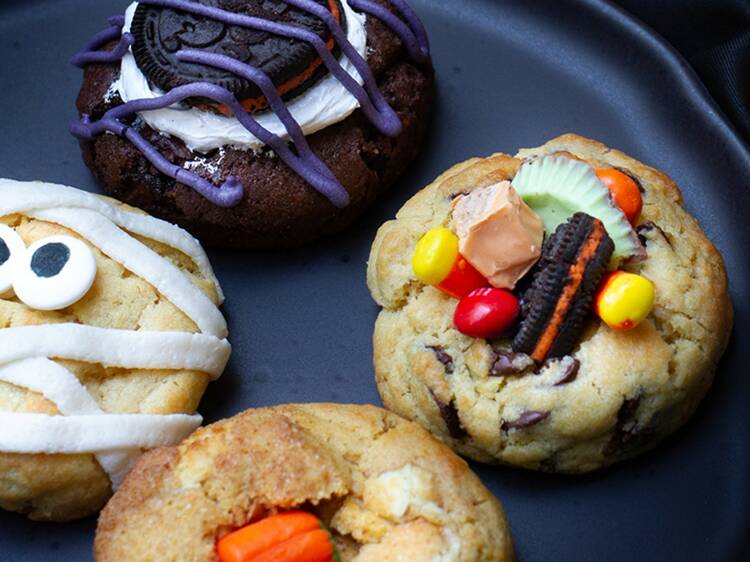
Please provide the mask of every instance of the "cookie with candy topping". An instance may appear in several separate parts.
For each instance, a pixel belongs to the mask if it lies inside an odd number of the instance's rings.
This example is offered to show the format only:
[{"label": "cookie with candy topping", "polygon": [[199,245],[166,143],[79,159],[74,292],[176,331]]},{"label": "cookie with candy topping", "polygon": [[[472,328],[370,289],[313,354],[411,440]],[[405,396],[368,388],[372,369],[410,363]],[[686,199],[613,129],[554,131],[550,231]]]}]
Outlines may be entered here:
[{"label": "cookie with candy topping", "polygon": [[[309,547],[320,546],[321,555],[303,559],[330,560],[332,540],[342,562],[371,562],[393,560],[464,562],[511,562],[514,552],[503,508],[461,459],[419,426],[373,406],[307,404],[250,410],[202,429],[177,446],[160,449],[146,454],[100,516],[94,550],[96,562],[142,562],[158,559],[191,561],[243,559],[231,556],[234,550],[259,553],[244,560],[298,560],[303,558],[274,558],[268,554],[285,539],[299,547],[298,537],[318,535],[319,539],[306,541]],[[332,533],[330,540],[321,530],[321,524]],[[282,524],[277,514],[290,514]]]},{"label": "cookie with candy topping", "polygon": [[309,0],[249,2],[149,0],[131,5],[123,17],[111,18],[111,28],[72,60],[86,70],[77,105],[81,117],[70,129],[80,141],[83,158],[101,185],[113,196],[187,228],[207,244],[238,248],[269,248],[304,244],[347,227],[372,204],[377,195],[396,182],[419,151],[428,123],[433,97],[433,76],[426,33],[406,0]]},{"label": "cookie with candy topping", "polygon": [[[516,158],[501,154],[469,160],[450,169],[403,206],[394,220],[382,225],[374,242],[368,266],[368,287],[381,308],[374,330],[374,360],[377,384],[386,407],[421,424],[461,454],[483,462],[502,463],[551,472],[578,473],[599,469],[649,450],[688,421],[713,381],[717,363],[727,344],[733,316],[723,259],[684,206],[678,187],[666,175],[614,149],[576,135],[565,135],[534,149],[521,150]],[[545,224],[567,223],[557,233],[546,231],[547,242],[540,262],[512,289],[523,305],[518,325],[488,340],[462,334],[453,319],[462,302],[437,288],[420,282],[410,266],[413,251],[421,237],[433,227],[455,229],[455,198],[516,178],[524,163],[538,162],[553,154],[555,167],[588,179],[598,170],[616,170],[641,187],[642,206],[632,228],[615,216],[616,200],[606,204],[607,185],[595,186],[577,203],[565,194],[535,192],[538,184],[519,186],[519,193],[533,193],[527,204],[544,212]],[[641,237],[630,261],[624,253],[619,266],[634,275],[614,277],[638,280],[640,289],[631,283],[605,284],[613,303],[602,314],[614,327],[598,319],[593,302],[601,273],[619,262],[609,259],[613,241],[600,228],[608,222],[618,226],[617,239],[623,243],[633,239],[624,229],[631,228]],[[545,176],[544,186],[569,185],[572,175],[557,181]],[[564,166],[560,158],[576,158],[577,166]],[[496,244],[510,243],[500,234]],[[557,212],[567,208],[568,217]]]},{"label": "cookie with candy topping", "polygon": [[200,425],[202,419],[195,412],[208,383],[220,375],[229,357],[226,322],[218,308],[224,297],[204,251],[189,233],[125,205],[68,187],[44,183],[0,180],[0,248],[7,248],[0,256],[0,508],[27,514],[31,519],[64,521],[96,514],[145,449],[178,442]]}]

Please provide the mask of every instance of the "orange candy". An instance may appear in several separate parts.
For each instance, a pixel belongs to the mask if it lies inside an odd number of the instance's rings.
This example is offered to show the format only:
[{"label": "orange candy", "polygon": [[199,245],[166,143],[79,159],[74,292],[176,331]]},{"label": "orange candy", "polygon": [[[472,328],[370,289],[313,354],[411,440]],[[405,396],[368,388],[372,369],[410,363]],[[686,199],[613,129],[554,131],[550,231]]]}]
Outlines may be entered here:
[{"label": "orange candy", "polygon": [[334,559],[335,549],[331,536],[323,527],[319,519],[311,514],[299,511],[292,511],[271,516],[229,534],[217,542],[217,552],[222,562],[330,562]]},{"label": "orange candy", "polygon": [[631,224],[635,225],[642,210],[643,202],[639,187],[635,181],[626,174],[614,168],[596,170],[596,174],[601,182],[610,190],[615,203],[623,212]]}]

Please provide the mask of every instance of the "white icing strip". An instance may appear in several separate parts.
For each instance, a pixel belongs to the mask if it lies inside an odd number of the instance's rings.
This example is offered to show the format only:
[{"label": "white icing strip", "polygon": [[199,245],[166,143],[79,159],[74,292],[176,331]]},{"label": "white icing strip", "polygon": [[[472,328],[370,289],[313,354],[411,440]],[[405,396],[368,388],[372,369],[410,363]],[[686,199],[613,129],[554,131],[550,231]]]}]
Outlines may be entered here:
[{"label": "white icing strip", "polygon": [[187,232],[177,226],[149,215],[126,211],[95,195],[71,187],[41,182],[22,182],[6,179],[0,179],[0,216],[15,214],[24,214],[35,210],[52,209],[60,207],[78,207],[96,211],[127,231],[164,244],[177,250],[188,256],[195,263],[202,275],[214,283],[223,302],[223,294],[208,258],[198,241]]},{"label": "white icing strip", "polygon": [[46,358],[39,357],[14,362],[0,366],[0,380],[41,394],[54,403],[62,414],[99,414],[101,410],[95,401],[72,373],[62,366]]},{"label": "white icing strip", "polygon": [[31,454],[43,451],[48,454],[81,454],[168,446],[187,437],[203,422],[201,416],[178,414],[170,415],[114,414],[59,416],[51,416],[42,414],[0,412],[0,450],[11,453]]},{"label": "white icing strip", "polygon": [[231,348],[227,340],[204,334],[194,334],[183,332],[155,332],[107,329],[77,324],[49,324],[14,327],[0,330],[0,364],[42,356],[75,360],[107,366],[138,369],[194,370],[209,374],[214,379],[220,376],[228,360]]},{"label": "white icing strip", "polygon": [[147,281],[195,322],[202,332],[219,337],[225,337],[228,332],[225,319],[217,307],[186,275],[170,262],[119,228],[107,218],[96,212],[79,208],[58,208],[31,212],[32,217],[62,225],[78,233],[108,256],[119,263],[124,267]]},{"label": "white icing strip", "polygon": [[[33,358],[0,366],[0,380],[41,394],[47,399],[55,404],[60,413],[66,415],[103,414],[102,410],[76,377],[64,367],[46,358]],[[118,488],[138,458],[140,450],[97,454],[97,460],[110,478],[114,490]]]}]

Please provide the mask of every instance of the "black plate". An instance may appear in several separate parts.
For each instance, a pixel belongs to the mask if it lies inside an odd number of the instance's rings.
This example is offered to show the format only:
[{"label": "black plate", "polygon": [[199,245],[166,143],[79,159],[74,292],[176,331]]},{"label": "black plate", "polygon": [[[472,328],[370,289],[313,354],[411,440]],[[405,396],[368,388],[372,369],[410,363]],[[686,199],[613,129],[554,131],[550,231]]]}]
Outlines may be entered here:
[{"label": "black plate", "polygon": [[[688,208],[695,213],[728,260],[738,327],[712,392],[689,426],[647,457],[585,478],[550,477],[506,468],[476,467],[486,484],[505,502],[520,561],[727,561],[748,559],[750,432],[746,404],[750,398],[750,379],[746,367],[750,345],[747,304],[749,229],[750,206],[745,190],[750,171],[748,154],[687,66],[661,41],[611,5],[599,0],[412,0],[430,30],[439,77],[440,98],[431,140],[409,176],[348,233],[301,251],[264,255],[210,252],[227,294],[234,355],[226,376],[212,386],[201,408],[209,422],[249,407],[295,401],[379,402],[371,365],[371,330],[377,311],[365,287],[365,261],[377,226],[394,214],[407,198],[451,164],[468,157],[536,145],[567,130],[595,137],[669,173],[683,188]],[[67,57],[127,3],[109,0],[5,1],[0,8],[0,108],[0,175],[29,180],[39,178],[97,190],[67,132],[81,73],[67,65]],[[95,521],[61,525],[31,523],[19,516],[0,514],[0,561],[77,561],[89,559]]]}]

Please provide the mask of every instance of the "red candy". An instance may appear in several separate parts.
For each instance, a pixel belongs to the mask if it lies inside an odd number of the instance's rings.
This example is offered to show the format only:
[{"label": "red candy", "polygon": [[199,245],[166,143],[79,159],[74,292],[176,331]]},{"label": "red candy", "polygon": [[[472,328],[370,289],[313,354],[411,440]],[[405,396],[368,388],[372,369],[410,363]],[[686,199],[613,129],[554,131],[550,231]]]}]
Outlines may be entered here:
[{"label": "red candy", "polygon": [[483,288],[472,291],[460,300],[455,312],[454,319],[455,327],[462,333],[471,337],[488,339],[498,337],[511,327],[520,313],[520,305],[518,299],[510,292],[494,288]]},{"label": "red candy", "polygon": [[486,287],[488,283],[487,279],[472,266],[464,257],[459,254],[449,274],[437,287],[452,296],[459,299],[477,288]]}]

